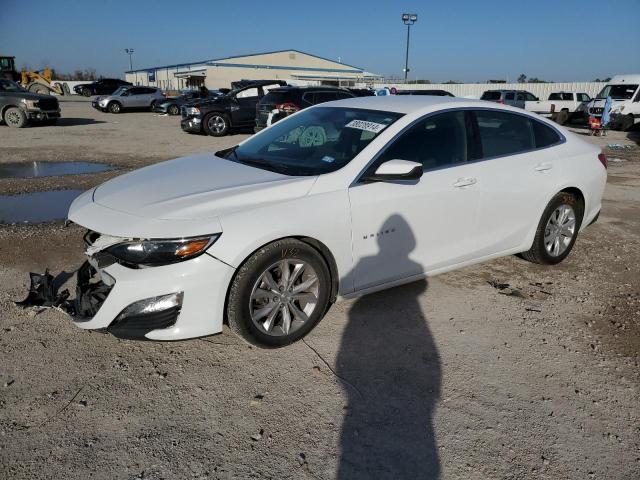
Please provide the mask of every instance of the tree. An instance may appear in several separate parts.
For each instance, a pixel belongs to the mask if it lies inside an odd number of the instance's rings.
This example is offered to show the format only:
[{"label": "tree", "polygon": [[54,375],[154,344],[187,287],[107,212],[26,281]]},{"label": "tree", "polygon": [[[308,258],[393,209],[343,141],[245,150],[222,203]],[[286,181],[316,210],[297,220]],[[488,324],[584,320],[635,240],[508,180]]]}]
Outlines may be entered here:
[{"label": "tree", "polygon": [[524,74],[520,74],[517,79],[517,82],[520,83],[526,83],[527,81],[527,76]]}]

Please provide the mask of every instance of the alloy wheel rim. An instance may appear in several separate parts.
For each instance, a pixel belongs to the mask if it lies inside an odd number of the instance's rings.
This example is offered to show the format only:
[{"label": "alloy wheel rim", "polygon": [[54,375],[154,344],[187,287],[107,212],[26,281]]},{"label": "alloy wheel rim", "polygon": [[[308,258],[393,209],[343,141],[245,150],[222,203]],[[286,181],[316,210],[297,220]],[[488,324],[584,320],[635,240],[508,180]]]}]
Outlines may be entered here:
[{"label": "alloy wheel rim", "polygon": [[224,131],[225,127],[225,121],[222,117],[218,116],[214,116],[209,120],[208,125],[210,129],[211,130],[217,133]]},{"label": "alloy wheel rim", "polygon": [[545,227],[544,240],[544,245],[547,253],[553,257],[561,256],[568,248],[575,234],[576,224],[576,217],[574,209],[570,205],[562,204],[555,209],[551,215]]},{"label": "alloy wheel rim", "polygon": [[12,111],[7,114],[6,122],[11,124],[13,125],[17,125],[19,122],[19,116],[16,112]]},{"label": "alloy wheel rim", "polygon": [[249,304],[249,309],[252,321],[261,332],[271,336],[284,336],[292,334],[306,324],[317,307],[320,289],[317,273],[308,263],[302,260],[293,258],[285,258],[268,267],[258,278],[251,292]]}]

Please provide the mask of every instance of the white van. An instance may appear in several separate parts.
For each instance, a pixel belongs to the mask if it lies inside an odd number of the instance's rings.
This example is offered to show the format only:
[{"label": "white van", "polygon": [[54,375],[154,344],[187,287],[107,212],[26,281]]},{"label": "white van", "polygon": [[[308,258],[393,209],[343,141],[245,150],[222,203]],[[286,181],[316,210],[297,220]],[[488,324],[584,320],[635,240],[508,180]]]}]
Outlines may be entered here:
[{"label": "white van", "polygon": [[597,96],[588,105],[588,114],[598,116],[602,115],[604,105],[606,98],[610,96],[613,101],[610,124],[611,128],[624,130],[625,131],[629,129],[635,124],[640,122],[640,74],[634,74],[630,75],[617,75],[612,78]]}]

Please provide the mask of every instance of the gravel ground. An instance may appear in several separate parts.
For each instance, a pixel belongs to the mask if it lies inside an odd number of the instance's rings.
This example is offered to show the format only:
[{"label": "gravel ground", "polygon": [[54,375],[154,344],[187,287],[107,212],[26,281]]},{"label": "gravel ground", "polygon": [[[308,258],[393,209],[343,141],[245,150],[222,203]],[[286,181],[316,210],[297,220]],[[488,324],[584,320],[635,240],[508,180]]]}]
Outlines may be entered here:
[{"label": "gravel ground", "polygon": [[[0,226],[0,478],[103,479],[251,478],[294,479],[425,478],[462,479],[640,479],[639,377],[640,327],[640,140],[637,133],[611,132],[607,138],[590,140],[602,144],[611,161],[603,211],[599,221],[580,236],[572,254],[558,267],[540,267],[511,256],[377,294],[336,304],[306,340],[277,351],[250,347],[230,333],[185,342],[161,343],[120,340],[104,334],[79,330],[59,311],[20,310],[12,304],[26,295],[29,271],[72,271],[82,263],[81,228],[59,224]],[[181,133],[178,119],[139,112],[114,115],[94,111],[85,100],[64,101],[60,126],[14,130],[0,125],[0,162],[44,160],[103,161],[119,167],[118,172],[24,180],[0,180],[0,194],[67,188],[87,188],[131,168],[190,153],[222,149],[246,137],[245,133],[220,139]],[[607,143],[630,145],[631,149],[609,150]]]}]

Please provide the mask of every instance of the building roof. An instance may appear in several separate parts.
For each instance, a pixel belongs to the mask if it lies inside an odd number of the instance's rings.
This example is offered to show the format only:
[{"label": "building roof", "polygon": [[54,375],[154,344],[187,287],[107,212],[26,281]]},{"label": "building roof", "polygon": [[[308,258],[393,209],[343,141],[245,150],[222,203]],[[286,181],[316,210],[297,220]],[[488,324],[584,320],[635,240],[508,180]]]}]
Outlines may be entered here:
[{"label": "building roof", "polygon": [[[295,70],[299,69],[303,69],[311,71],[329,71],[355,73],[365,73],[363,69],[352,65],[342,63],[316,55],[294,49],[287,49],[242,55],[238,55],[192,62],[151,67],[126,71],[126,73],[146,72],[152,70],[168,69],[195,66],[208,65],[217,64],[214,66],[228,66],[260,68],[279,68]],[[277,53],[298,53],[333,63],[344,68],[329,69],[320,67],[294,67],[265,65],[242,63],[229,63],[228,60],[239,59],[264,55],[276,54]]]}]

